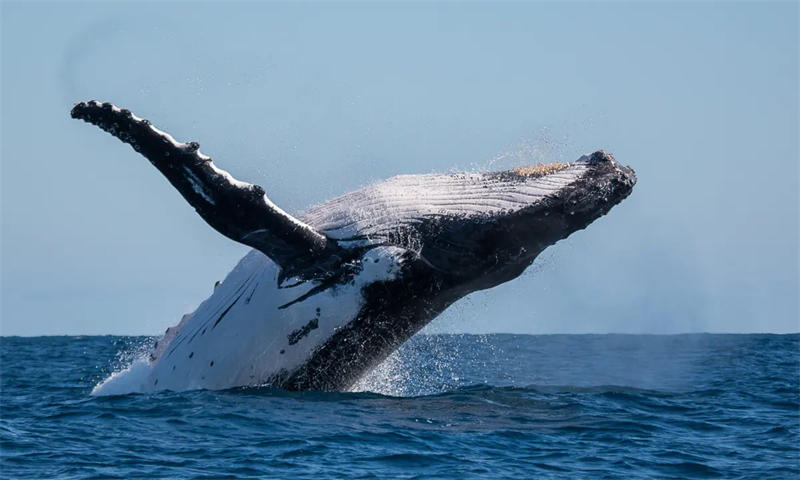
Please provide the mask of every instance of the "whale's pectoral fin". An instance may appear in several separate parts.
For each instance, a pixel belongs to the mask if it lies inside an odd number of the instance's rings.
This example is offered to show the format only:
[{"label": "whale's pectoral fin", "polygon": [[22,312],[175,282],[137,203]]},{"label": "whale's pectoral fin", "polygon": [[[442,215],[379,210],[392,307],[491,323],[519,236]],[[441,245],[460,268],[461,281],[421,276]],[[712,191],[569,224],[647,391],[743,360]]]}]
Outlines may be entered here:
[{"label": "whale's pectoral fin", "polygon": [[236,241],[260,250],[289,272],[308,268],[323,257],[330,257],[338,248],[335,242],[281,210],[268,199],[262,187],[234,179],[229,173],[216,167],[209,158],[199,152],[197,142],[181,143],[174,140],[170,135],[155,128],[148,121],[134,116],[130,111],[118,108],[110,104],[92,101],[77,103],[71,112],[71,116],[91,123],[112,134],[146,157],[169,181],[195,209],[205,221],[222,234]]}]

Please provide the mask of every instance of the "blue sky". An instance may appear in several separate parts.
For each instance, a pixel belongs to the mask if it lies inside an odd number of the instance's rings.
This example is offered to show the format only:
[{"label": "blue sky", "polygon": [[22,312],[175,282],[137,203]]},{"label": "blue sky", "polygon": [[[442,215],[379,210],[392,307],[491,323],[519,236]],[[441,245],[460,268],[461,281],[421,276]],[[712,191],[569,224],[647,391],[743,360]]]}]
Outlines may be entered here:
[{"label": "blue sky", "polygon": [[2,2],[2,334],[155,334],[174,324],[199,303],[247,250],[209,228],[145,159],[100,130],[69,118],[72,103],[91,98],[125,106],[183,141],[197,140],[217,164],[241,178],[264,186],[273,202],[294,213],[328,198],[396,174],[508,168],[540,161],[569,161],[601,147],[637,170],[639,182],[632,196],[595,224],[547,250],[524,276],[508,284],[466,298],[433,323],[430,331],[557,333],[793,332],[798,331],[798,12],[797,3],[661,3],[365,4],[14,3]]}]

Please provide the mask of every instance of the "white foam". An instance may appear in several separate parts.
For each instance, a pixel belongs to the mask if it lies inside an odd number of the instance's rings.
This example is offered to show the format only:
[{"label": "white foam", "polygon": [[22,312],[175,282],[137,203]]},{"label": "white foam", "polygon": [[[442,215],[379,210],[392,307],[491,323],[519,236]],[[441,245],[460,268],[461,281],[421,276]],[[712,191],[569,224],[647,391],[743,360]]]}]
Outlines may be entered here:
[{"label": "white foam", "polygon": [[152,365],[147,359],[145,354],[134,360],[130,365],[123,369],[114,373],[106,379],[94,387],[91,393],[92,396],[120,395],[132,393],[140,393],[146,391],[145,388],[146,381],[152,370]]}]

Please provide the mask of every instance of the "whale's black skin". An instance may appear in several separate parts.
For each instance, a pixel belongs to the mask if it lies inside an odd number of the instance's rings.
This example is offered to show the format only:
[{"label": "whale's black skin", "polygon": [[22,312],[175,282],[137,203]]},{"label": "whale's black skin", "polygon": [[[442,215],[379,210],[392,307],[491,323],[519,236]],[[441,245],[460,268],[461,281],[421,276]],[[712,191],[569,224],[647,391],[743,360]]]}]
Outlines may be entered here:
[{"label": "whale's black skin", "polygon": [[[289,278],[316,282],[317,288],[278,308],[290,308],[293,303],[302,302],[320,292],[349,282],[362,268],[361,259],[364,252],[381,245],[404,248],[402,269],[396,277],[365,285],[361,292],[365,301],[356,316],[314,349],[300,367],[275,373],[267,382],[288,389],[344,390],[455,301],[472,292],[495,286],[518,277],[546,247],[587,226],[629,195],[637,179],[632,169],[617,164],[611,156],[599,150],[575,163],[483,174],[480,179],[490,190],[494,184],[513,192],[513,186],[539,182],[546,186],[555,172],[577,169],[582,173],[554,191],[516,209],[471,212],[451,211],[433,214],[400,213],[389,227],[361,228],[349,237],[336,234],[319,226],[335,207],[325,206],[306,215],[311,224],[295,219],[271,203],[261,187],[237,181],[213,165],[210,158],[199,153],[197,143],[182,144],[125,110],[95,101],[76,104],[71,116],[93,123],[116,136],[146,157],[212,227],[234,240],[261,251],[281,267],[277,289]],[[289,335],[293,346],[318,325],[316,318]],[[352,202],[357,204],[360,192],[354,192]],[[346,194],[341,202],[350,201]]]}]

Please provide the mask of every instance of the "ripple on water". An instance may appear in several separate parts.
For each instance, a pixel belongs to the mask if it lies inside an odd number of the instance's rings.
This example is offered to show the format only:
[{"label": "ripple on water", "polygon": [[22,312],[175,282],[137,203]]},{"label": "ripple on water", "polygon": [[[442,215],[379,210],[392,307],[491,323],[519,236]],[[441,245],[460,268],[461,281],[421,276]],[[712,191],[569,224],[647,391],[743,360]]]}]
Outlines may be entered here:
[{"label": "ripple on water", "polygon": [[[90,397],[91,389],[114,371],[134,361],[151,339],[115,337],[4,338],[0,344],[2,356],[0,438],[3,477],[12,478],[117,478],[144,477],[179,478],[499,478],[668,478],[760,478],[765,471],[773,478],[799,478],[800,335],[556,336],[493,335],[417,336],[348,393],[288,392],[268,387]],[[56,362],[49,352],[60,352]]]}]

